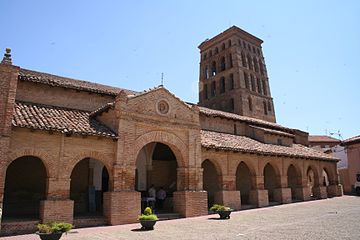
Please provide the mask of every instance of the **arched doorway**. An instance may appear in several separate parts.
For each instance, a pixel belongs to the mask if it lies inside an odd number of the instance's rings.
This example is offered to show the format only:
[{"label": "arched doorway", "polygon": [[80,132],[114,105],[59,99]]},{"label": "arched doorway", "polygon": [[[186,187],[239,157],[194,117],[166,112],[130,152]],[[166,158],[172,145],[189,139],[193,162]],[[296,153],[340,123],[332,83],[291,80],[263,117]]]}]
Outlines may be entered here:
[{"label": "arched doorway", "polygon": [[203,172],[203,188],[206,192],[207,190],[208,198],[208,207],[212,206],[215,202],[215,192],[219,191],[220,188],[219,183],[219,174],[218,174],[214,164],[209,160],[205,160],[202,164]]},{"label": "arched doorway", "polygon": [[15,159],[8,167],[6,173],[3,208],[3,220],[15,218],[28,219],[39,219],[39,213],[40,201],[45,199],[46,185],[46,180],[47,176],[46,169],[41,159],[31,156],[25,156]]},{"label": "arched doorway", "polygon": [[[142,210],[147,206],[155,207],[156,212],[167,213],[173,212],[173,194],[177,189],[177,168],[178,166],[176,156],[169,146],[163,143],[157,142],[152,142],[143,147],[138,154],[136,162],[136,169],[135,190],[141,192],[142,205]],[[154,205],[148,191],[152,185],[156,192],[157,196],[160,190],[165,191],[166,195],[165,201],[162,203],[158,199]]]},{"label": "arched doorway", "polygon": [[71,174],[70,193],[70,199],[74,201],[74,217],[103,216],[103,193],[109,190],[109,175],[108,171],[104,165],[99,161],[95,159],[91,158],[85,158],[76,164]]},{"label": "arched doorway", "polygon": [[240,190],[241,203],[242,207],[240,208],[244,208],[245,205],[250,205],[250,198],[249,198],[252,187],[251,173],[249,167],[243,162],[242,162],[238,165],[236,173],[236,190]]},{"label": "arched doorway", "polygon": [[274,190],[277,188],[277,184],[276,175],[275,171],[273,167],[270,163],[267,163],[264,169],[264,173],[263,171],[264,177],[264,186],[267,191],[268,189],[268,195],[269,203],[274,202],[275,202]]},{"label": "arched doorway", "polygon": [[315,198],[319,196],[315,196],[315,187],[319,186],[319,181],[317,173],[312,167],[309,167],[307,171],[307,185],[309,189],[310,195],[311,198]]},{"label": "arched doorway", "polygon": [[330,195],[328,190],[330,189],[328,188],[329,186],[329,176],[325,168],[324,170],[323,168],[322,173],[322,186],[326,187],[327,192],[327,196],[330,196],[331,194]]},{"label": "arched doorway", "polygon": [[301,180],[294,165],[292,164],[288,167],[287,176],[288,186],[291,190],[291,194],[292,198],[293,201],[300,200],[302,199],[295,193],[297,192],[296,189],[301,187],[301,183],[298,181]]}]

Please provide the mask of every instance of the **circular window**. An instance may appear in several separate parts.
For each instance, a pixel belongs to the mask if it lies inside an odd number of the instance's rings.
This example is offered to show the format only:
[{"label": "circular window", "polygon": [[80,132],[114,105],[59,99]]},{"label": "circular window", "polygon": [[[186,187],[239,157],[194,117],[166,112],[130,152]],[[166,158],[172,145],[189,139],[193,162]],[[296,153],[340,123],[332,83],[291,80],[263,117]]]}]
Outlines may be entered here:
[{"label": "circular window", "polygon": [[162,100],[158,102],[157,107],[159,113],[163,114],[167,114],[169,111],[169,104],[164,100]]}]

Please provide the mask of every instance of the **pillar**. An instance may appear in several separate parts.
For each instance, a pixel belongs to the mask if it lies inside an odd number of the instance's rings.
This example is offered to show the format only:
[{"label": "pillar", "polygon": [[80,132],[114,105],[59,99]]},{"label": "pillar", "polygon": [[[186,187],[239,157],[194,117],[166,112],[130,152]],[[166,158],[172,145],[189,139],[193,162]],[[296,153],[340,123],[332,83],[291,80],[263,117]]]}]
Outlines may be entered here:
[{"label": "pillar", "polygon": [[251,190],[249,196],[249,201],[251,205],[256,205],[254,206],[261,207],[268,206],[269,204],[268,194],[268,190],[265,190],[264,187],[264,176],[253,176],[252,178],[252,182],[254,189]]},{"label": "pillar", "polygon": [[287,176],[280,176],[279,175],[278,180],[280,183],[280,188],[278,188],[274,189],[274,200],[279,203],[291,203],[292,201],[291,192],[291,188],[287,188],[288,184]]},{"label": "pillar", "polygon": [[221,186],[221,190],[215,193],[215,202],[231,208],[237,210],[241,209],[241,204],[240,191],[236,191],[236,176],[221,176],[220,178]]},{"label": "pillar", "polygon": [[313,193],[314,197],[318,198],[319,199],[326,199],[327,197],[327,187],[325,186],[315,186],[313,189]]},{"label": "pillar", "polygon": [[327,188],[328,195],[330,195],[327,197],[335,197],[342,196],[343,194],[343,186],[340,184],[332,184],[334,185],[329,185]]},{"label": "pillar", "polygon": [[73,217],[74,201],[69,199],[70,187],[70,178],[47,178],[47,195],[46,200],[40,201],[40,218],[43,223],[54,222],[64,222],[73,223]]}]

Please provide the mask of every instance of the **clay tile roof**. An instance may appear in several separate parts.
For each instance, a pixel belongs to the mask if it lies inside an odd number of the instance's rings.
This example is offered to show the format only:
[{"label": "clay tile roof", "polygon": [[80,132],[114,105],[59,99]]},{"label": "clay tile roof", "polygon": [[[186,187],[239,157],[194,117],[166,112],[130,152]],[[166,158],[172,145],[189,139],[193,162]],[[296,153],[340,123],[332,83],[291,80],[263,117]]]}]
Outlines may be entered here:
[{"label": "clay tile roof", "polygon": [[340,140],[329,136],[323,135],[309,135],[308,139],[310,143],[311,142],[331,142],[338,143],[342,142]]},{"label": "clay tile roof", "polygon": [[343,144],[347,145],[350,144],[354,144],[360,142],[360,135],[356,136],[355,136],[347,139],[343,141]]},{"label": "clay tile roof", "polygon": [[18,79],[20,80],[33,82],[38,83],[46,84],[51,86],[60,87],[96,93],[108,95],[115,96],[122,90],[126,91],[129,94],[135,94],[136,92],[129,90],[104,85],[86,81],[72,79],[70,78],[62,77],[46,73],[38,72],[30,70],[24,69],[20,69]]},{"label": "clay tile roof", "polygon": [[241,136],[222,133],[201,130],[201,141],[202,147],[209,149],[214,149],[227,151],[231,151],[251,153],[256,153],[266,155],[293,157],[316,159],[333,161],[337,161],[339,159],[332,157],[332,156],[308,147],[298,144],[293,144],[291,147],[276,145],[262,143],[245,136]]},{"label": "clay tile roof", "polygon": [[271,129],[259,127],[251,125],[248,125],[253,128],[262,130],[267,133],[272,134],[283,136],[290,137],[292,138],[296,136],[294,134],[290,134],[285,132]]},{"label": "clay tile roof", "polygon": [[108,109],[113,108],[114,108],[115,104],[115,102],[110,102],[112,103],[108,103],[104,105],[90,113],[90,115],[88,116],[93,117],[97,115],[102,113],[103,112],[108,111]]},{"label": "clay tile roof", "polygon": [[236,120],[248,123],[253,125],[274,129],[291,133],[293,133],[293,129],[287,128],[275,123],[266,121],[259,119],[243,116],[233,113],[226,112],[222,111],[199,106],[200,112],[201,113],[207,116],[219,117],[226,118],[234,120]]},{"label": "clay tile roof", "polygon": [[108,128],[89,116],[90,113],[86,111],[50,106],[21,102],[15,102],[12,124],[15,127],[27,128],[54,131],[69,134],[89,135],[116,138],[116,134]]}]

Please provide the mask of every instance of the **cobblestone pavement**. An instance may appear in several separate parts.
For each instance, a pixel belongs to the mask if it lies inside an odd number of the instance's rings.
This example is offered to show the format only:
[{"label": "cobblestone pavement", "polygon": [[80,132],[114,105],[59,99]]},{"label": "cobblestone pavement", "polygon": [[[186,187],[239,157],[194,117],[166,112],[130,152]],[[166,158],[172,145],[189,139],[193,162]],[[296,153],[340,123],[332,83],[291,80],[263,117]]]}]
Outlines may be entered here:
[{"label": "cobblestone pavement", "polygon": [[[158,222],[155,226],[155,230],[151,231],[139,231],[140,224],[132,224],[116,226],[76,229],[72,230],[69,234],[63,236],[61,240],[76,240],[129,239],[133,240],[142,239],[180,239],[184,240],[191,239],[241,239],[295,239],[360,239],[360,197],[352,196],[344,196],[344,197],[282,205],[265,208],[263,208],[233,212],[230,220],[218,220],[218,215],[212,215],[199,217]],[[1,238],[1,240],[34,240],[40,239],[35,234]]]}]

